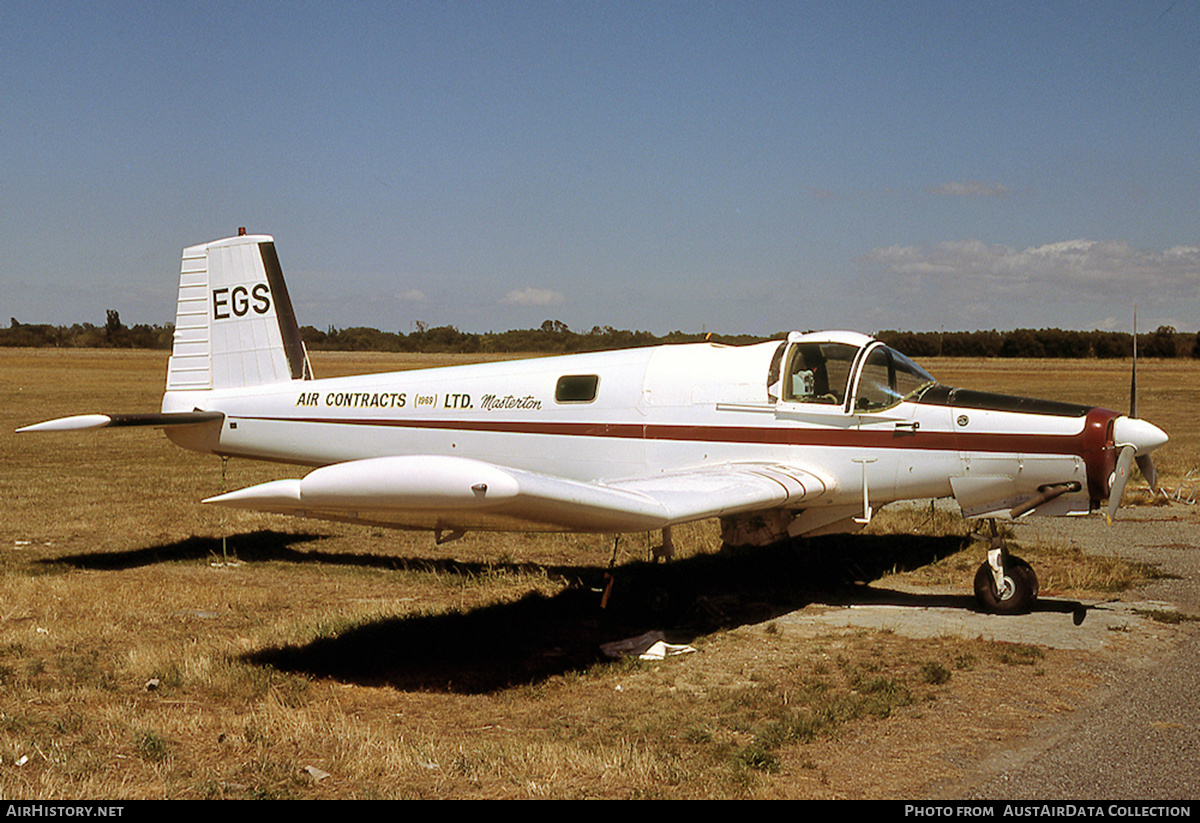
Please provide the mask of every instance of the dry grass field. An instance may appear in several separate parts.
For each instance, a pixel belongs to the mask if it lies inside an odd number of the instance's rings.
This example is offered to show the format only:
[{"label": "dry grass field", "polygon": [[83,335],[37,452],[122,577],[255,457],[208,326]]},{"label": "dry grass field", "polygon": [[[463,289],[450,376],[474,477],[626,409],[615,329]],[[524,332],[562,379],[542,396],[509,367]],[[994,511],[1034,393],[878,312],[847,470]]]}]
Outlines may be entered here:
[{"label": "dry grass field", "polygon": [[[958,522],[905,521],[879,516],[879,533],[739,554],[721,553],[712,523],[679,530],[680,559],[666,567],[644,564],[650,535],[627,535],[617,545],[618,578],[608,610],[598,606],[613,543],[602,536],[473,535],[439,548],[430,536],[214,510],[197,502],[216,492],[299,473],[293,468],[233,461],[224,480],[220,461],[175,449],[159,432],[130,430],[15,437],[17,426],[79,412],[157,410],[167,355],[155,351],[0,350],[0,638],[0,798],[804,798],[917,796],[980,740],[1019,733],[1022,717],[1068,710],[1086,685],[1071,654],[1038,648],[949,639],[914,641],[886,633],[803,633],[781,628],[772,618],[797,608],[820,608],[822,592],[896,573],[968,588],[980,550],[957,554],[967,532]],[[1127,408],[1128,362],[926,362],[943,383]],[[1200,445],[1190,418],[1200,367],[1189,361],[1142,363],[1140,412],[1170,432],[1173,441],[1156,455],[1166,485],[1178,485],[1200,464]],[[662,662],[604,661],[599,644],[660,628],[700,651]],[[312,358],[319,376],[443,364],[446,357],[326,353]],[[1132,582],[1138,570],[1106,568],[1100,577],[1061,575],[1077,588],[1055,592],[1077,597]],[[690,594],[657,611],[646,606],[662,588]],[[1066,557],[1052,563],[1086,567],[1086,558]]]}]

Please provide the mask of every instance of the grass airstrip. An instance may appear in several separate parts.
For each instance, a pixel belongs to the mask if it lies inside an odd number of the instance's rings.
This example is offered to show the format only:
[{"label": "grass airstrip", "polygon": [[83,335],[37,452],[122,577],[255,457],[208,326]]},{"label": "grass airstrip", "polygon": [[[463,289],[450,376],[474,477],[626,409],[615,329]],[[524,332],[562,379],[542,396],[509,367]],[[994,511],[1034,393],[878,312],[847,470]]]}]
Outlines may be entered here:
[{"label": "grass airstrip", "polygon": [[[955,758],[1020,729],[1025,718],[1069,709],[1087,686],[1076,655],[1029,646],[948,638],[916,641],[885,632],[800,632],[774,619],[797,609],[820,609],[830,593],[896,574],[951,585],[966,594],[983,552],[959,518],[881,513],[868,536],[822,538],[759,552],[723,552],[712,522],[676,530],[680,556],[667,567],[644,563],[654,535],[625,535],[616,546],[616,580],[607,609],[598,607],[615,548],[606,536],[473,534],[439,547],[430,536],[218,510],[197,502],[220,491],[302,473],[297,468],[206,458],[177,449],[156,431],[131,430],[15,436],[17,426],[72,413],[157,411],[166,366],[164,352],[0,349],[0,679],[0,798],[729,798],[914,796],[955,773]],[[1129,361],[932,361],[925,365],[945,383],[1127,409]],[[1141,361],[1139,411],[1173,436],[1156,457],[1165,486],[1185,486],[1200,463],[1200,444],[1191,425],[1200,366],[1191,361]],[[1083,554],[1039,557],[1040,547],[1020,547],[1047,578],[1076,581],[1060,597],[1106,596],[1136,582],[1143,570],[1111,563],[1095,568]],[[464,362],[451,356],[327,354],[312,357],[319,377]],[[598,646],[655,629],[698,652],[658,662],[605,659]]]}]

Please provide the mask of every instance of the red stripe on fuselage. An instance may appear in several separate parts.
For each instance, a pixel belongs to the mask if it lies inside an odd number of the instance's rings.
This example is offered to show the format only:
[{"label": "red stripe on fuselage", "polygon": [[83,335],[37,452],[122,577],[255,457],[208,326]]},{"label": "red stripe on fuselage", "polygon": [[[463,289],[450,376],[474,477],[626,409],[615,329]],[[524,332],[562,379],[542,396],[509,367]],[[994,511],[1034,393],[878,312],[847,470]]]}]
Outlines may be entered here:
[{"label": "red stripe on fuselage", "polygon": [[1106,411],[1101,430],[1116,413],[1094,408],[1080,432],[1071,434],[934,432],[926,431],[865,431],[854,428],[838,429],[787,427],[688,425],[684,424],[644,424],[430,419],[416,420],[252,416],[243,418],[279,422],[496,433],[695,442],[745,443],[771,445],[985,452],[1037,454],[1069,454],[1087,458],[1087,452],[1096,448],[1093,414]]}]

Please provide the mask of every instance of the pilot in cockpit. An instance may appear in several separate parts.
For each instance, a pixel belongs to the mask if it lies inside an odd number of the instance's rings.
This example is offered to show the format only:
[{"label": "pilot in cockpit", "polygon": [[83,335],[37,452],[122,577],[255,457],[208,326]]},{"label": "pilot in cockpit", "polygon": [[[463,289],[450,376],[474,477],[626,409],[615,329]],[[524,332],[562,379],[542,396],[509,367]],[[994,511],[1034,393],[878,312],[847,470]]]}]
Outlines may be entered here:
[{"label": "pilot in cockpit", "polygon": [[806,343],[796,346],[789,365],[785,389],[786,399],[795,402],[841,405],[844,401],[847,382],[856,351],[855,347],[830,343]]}]

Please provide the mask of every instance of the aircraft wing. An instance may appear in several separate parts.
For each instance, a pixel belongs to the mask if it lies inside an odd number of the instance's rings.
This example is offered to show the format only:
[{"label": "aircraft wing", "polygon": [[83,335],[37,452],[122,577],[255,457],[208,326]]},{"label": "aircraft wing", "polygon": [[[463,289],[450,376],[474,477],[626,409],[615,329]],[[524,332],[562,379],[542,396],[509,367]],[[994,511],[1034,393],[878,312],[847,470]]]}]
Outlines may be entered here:
[{"label": "aircraft wing", "polygon": [[832,491],[833,481],[810,470],[776,464],[730,463],[608,483],[587,483],[462,457],[417,455],[373,458],[324,466],[302,478],[273,481],[207,499],[206,503],[315,518],[408,528],[449,529],[493,529],[607,532],[642,531],[717,516],[787,507],[796,508]]}]

